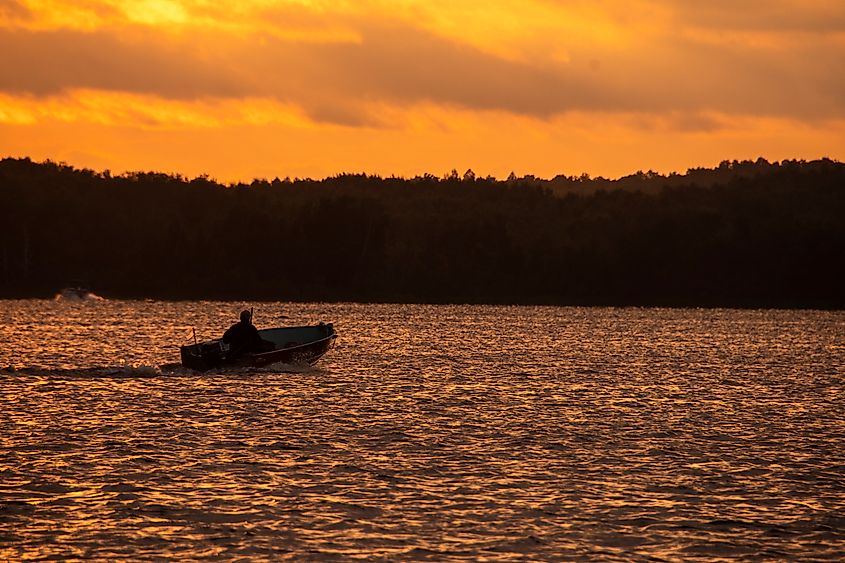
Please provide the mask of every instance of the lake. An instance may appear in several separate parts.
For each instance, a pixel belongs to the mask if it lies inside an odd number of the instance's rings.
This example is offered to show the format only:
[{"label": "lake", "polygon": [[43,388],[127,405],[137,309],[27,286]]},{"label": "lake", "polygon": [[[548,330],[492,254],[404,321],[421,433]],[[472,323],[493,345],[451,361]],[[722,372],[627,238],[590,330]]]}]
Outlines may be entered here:
[{"label": "lake", "polygon": [[335,347],[315,367],[283,366],[202,374],[178,368],[178,344],[221,335],[248,303],[105,301],[0,301],[0,558],[181,559],[567,561],[715,560],[724,558],[841,560],[845,545],[845,312],[269,303],[253,304],[258,327],[333,322],[340,336]]}]

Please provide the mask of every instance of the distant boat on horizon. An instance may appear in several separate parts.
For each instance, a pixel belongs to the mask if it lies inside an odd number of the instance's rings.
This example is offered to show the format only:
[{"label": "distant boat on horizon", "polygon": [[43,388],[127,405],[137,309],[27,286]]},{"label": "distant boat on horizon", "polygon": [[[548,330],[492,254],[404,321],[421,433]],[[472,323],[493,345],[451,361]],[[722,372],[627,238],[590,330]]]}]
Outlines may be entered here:
[{"label": "distant boat on horizon", "polygon": [[63,288],[57,293],[54,299],[57,301],[85,301],[89,300],[94,301],[103,301],[104,298],[94,293],[86,287],[79,285]]}]

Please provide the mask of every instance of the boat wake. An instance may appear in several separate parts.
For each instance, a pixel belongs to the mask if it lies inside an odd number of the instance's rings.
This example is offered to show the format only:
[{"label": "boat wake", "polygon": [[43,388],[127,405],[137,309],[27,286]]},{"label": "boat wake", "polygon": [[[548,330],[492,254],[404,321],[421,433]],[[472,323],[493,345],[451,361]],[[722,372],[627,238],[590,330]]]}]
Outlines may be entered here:
[{"label": "boat wake", "polygon": [[0,368],[0,377],[30,376],[43,377],[88,379],[136,379],[166,377],[198,377],[248,375],[254,374],[293,373],[308,373],[320,371],[316,367],[306,364],[289,364],[279,363],[260,367],[222,368],[207,372],[200,372],[183,366],[177,363],[170,363],[157,366],[142,365],[132,366],[104,366],[73,368],[10,367]]},{"label": "boat wake", "polygon": [[71,378],[148,378],[157,377],[169,374],[159,367],[140,365],[142,366],[103,366],[79,368],[52,368],[30,367],[15,368],[11,367],[0,368],[0,376],[27,376]]}]

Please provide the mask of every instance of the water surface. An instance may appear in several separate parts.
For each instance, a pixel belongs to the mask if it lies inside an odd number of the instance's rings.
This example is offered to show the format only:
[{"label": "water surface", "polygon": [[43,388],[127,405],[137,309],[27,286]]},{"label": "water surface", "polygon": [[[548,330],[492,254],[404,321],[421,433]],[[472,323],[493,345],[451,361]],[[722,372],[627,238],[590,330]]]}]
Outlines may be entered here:
[{"label": "water surface", "polygon": [[179,360],[175,345],[191,340],[194,326],[200,338],[220,335],[246,303],[213,303],[0,301],[0,559],[48,558],[141,559],[176,558],[266,558],[300,560],[711,560],[723,558],[837,560],[845,555],[845,314],[839,312],[696,310],[264,303],[256,308],[256,325],[267,326],[333,321],[340,335],[337,345],[316,367],[276,366],[259,370],[199,374],[169,365]]}]

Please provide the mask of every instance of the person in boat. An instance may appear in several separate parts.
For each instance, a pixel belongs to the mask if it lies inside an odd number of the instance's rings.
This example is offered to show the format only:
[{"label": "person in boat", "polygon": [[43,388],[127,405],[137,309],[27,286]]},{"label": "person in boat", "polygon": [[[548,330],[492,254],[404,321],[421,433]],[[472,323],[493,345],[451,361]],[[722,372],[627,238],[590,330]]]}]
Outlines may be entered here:
[{"label": "person in boat", "polygon": [[230,346],[229,357],[236,357],[247,353],[269,351],[274,349],[273,343],[262,339],[257,329],[252,323],[252,316],[250,311],[243,310],[240,314],[240,321],[229,328],[224,334],[222,338],[223,342]]}]

